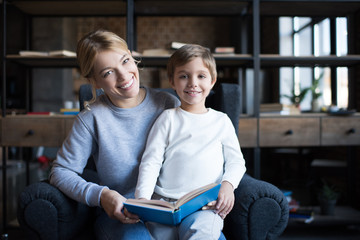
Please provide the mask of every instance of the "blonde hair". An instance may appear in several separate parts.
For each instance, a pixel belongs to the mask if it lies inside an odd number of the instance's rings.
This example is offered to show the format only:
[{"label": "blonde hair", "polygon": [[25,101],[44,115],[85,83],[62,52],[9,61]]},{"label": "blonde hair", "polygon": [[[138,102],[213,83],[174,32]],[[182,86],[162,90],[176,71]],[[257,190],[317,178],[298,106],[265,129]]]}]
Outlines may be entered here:
[{"label": "blonde hair", "polygon": [[102,51],[110,50],[117,51],[121,50],[125,51],[129,51],[126,41],[114,33],[112,32],[100,29],[89,33],[82,37],[79,41],[77,45],[77,59],[80,70],[81,75],[86,78],[92,86],[92,90],[93,98],[88,102],[84,103],[88,109],[89,104],[94,102],[96,99],[96,85],[94,75],[94,66],[97,55]]},{"label": "blonde hair", "polygon": [[215,60],[209,49],[199,45],[193,44],[187,44],[182,47],[174,52],[170,58],[167,65],[167,74],[169,81],[173,82],[173,79],[176,67],[182,66],[194,59],[194,58],[199,57],[203,60],[205,66],[208,68],[213,81],[215,81],[217,77],[216,64]]}]

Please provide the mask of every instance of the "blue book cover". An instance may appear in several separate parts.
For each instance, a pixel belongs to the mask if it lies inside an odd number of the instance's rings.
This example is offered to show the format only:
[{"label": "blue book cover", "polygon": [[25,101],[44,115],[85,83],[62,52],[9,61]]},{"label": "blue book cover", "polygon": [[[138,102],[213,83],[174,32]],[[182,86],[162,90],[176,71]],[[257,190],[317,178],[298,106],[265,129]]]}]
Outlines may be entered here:
[{"label": "blue book cover", "polygon": [[190,192],[179,199],[174,203],[170,203],[165,201],[159,200],[130,199],[128,199],[124,204],[127,210],[139,216],[140,219],[144,221],[151,221],[169,225],[176,225],[180,223],[182,219],[194,212],[199,210],[210,202],[217,200],[218,194],[221,184],[217,184],[213,183],[202,187]]}]

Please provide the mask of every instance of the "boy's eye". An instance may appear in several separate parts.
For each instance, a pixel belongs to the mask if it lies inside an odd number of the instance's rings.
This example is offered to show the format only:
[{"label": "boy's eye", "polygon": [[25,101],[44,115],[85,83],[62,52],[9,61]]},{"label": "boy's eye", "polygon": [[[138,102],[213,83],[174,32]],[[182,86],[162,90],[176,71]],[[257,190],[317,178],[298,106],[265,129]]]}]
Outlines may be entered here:
[{"label": "boy's eye", "polygon": [[207,77],[205,76],[207,75],[199,75],[199,78],[203,78],[202,79]]},{"label": "boy's eye", "polygon": [[179,78],[181,79],[185,79],[189,76],[185,75],[180,75]]},{"label": "boy's eye", "polygon": [[129,58],[125,58],[127,59],[124,59],[123,64],[127,63],[127,61],[128,63],[130,59]]}]

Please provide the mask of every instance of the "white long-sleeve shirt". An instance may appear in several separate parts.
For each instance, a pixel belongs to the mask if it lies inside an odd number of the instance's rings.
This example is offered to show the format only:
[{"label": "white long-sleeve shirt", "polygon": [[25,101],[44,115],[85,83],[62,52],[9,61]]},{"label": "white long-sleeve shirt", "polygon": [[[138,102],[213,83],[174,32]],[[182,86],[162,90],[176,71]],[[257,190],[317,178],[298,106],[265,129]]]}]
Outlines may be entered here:
[{"label": "white long-sleeve shirt", "polygon": [[165,197],[176,199],[197,188],[213,182],[220,183],[223,181],[227,181],[231,183],[235,189],[238,185],[246,170],[245,163],[235,131],[231,121],[226,114],[209,108],[207,113],[201,114],[195,114],[184,111],[179,107],[177,108],[165,110],[158,118],[154,124],[149,134],[145,151],[143,155],[139,170],[139,176],[135,194],[135,198],[145,198],[150,199],[154,191],[158,194]]}]

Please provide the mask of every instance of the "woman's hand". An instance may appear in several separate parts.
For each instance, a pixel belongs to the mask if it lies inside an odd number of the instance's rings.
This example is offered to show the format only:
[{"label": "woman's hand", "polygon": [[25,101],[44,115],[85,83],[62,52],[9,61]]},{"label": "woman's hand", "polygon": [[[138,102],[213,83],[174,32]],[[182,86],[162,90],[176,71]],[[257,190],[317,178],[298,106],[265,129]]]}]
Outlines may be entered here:
[{"label": "woman's hand", "polygon": [[204,210],[211,209],[215,210],[215,213],[219,214],[224,220],[228,213],[229,214],[232,209],[234,205],[235,198],[234,194],[234,190],[232,184],[226,181],[223,181],[220,188],[217,201],[214,201],[207,204],[207,205],[202,208]]},{"label": "woman's hand", "polygon": [[105,188],[104,188],[101,194],[101,195],[100,199],[101,205],[109,217],[120,221],[125,224],[133,224],[139,222],[139,220],[138,216],[128,212],[125,208],[123,212],[124,204],[123,204],[126,200],[126,198],[121,195],[117,192],[116,191]]}]

